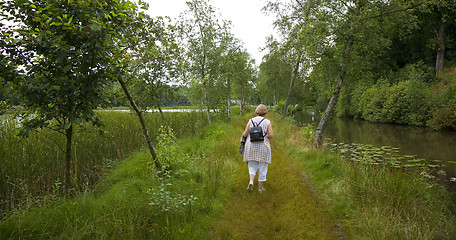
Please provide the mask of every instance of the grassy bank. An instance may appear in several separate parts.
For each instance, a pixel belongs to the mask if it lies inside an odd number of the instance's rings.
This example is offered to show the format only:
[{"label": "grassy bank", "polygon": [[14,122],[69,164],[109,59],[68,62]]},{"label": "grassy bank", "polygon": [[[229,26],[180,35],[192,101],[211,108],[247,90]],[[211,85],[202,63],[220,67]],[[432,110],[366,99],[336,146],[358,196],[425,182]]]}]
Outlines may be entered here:
[{"label": "grassy bank", "polygon": [[456,214],[453,202],[444,187],[433,180],[429,180],[426,175],[419,172],[408,171],[381,166],[371,165],[362,161],[358,163],[342,160],[339,156],[313,150],[308,147],[311,135],[308,128],[298,129],[289,125],[283,132],[290,136],[285,144],[289,145],[290,153],[302,166],[303,174],[314,187],[316,192],[324,201],[329,209],[331,214],[339,220],[343,230],[349,239],[456,239]]}]

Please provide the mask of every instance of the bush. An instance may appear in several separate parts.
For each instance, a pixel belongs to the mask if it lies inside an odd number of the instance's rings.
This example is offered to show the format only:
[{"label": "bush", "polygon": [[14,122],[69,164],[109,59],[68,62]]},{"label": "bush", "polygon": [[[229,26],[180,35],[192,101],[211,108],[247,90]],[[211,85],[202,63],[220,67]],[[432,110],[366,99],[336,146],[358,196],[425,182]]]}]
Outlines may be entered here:
[{"label": "bush", "polygon": [[437,130],[438,129],[447,129],[456,130],[456,108],[441,108],[434,110],[432,113],[432,119],[427,122],[427,126]]},{"label": "bush", "polygon": [[406,83],[402,82],[388,88],[386,96],[386,100],[384,106],[382,110],[382,118],[384,122],[387,122],[405,124],[406,122],[407,108],[407,104],[405,95]]},{"label": "bush", "polygon": [[[280,115],[283,113],[283,108],[284,110],[286,100],[285,99],[281,99],[274,108],[274,112],[275,112]],[[287,112],[286,115],[288,116],[292,115],[293,111],[293,107],[290,103],[287,108]]]},{"label": "bush", "polygon": [[391,79],[395,81],[393,82],[415,81],[420,82],[427,83],[431,82],[434,77],[434,69],[431,67],[427,66],[421,61],[418,62],[413,64],[409,64],[407,65],[403,68],[398,71]]},{"label": "bush", "polygon": [[440,76],[439,74],[439,82],[435,84],[432,88],[435,96],[433,106],[432,113],[429,121],[427,121],[427,126],[436,129],[451,129],[456,130],[456,89],[456,68],[445,70]]},{"label": "bush", "polygon": [[423,82],[414,80],[410,80],[405,82],[405,101],[408,115],[406,116],[405,123],[412,125],[420,126],[425,125],[425,123],[430,117],[431,106],[432,100],[431,92],[428,84]]},{"label": "bush", "polygon": [[430,117],[432,99],[430,89],[426,83],[415,80],[406,81],[400,82],[391,86],[387,85],[374,86],[368,89],[361,95],[359,103],[359,113],[362,118],[369,121],[394,123],[403,124],[408,124],[418,126],[425,125],[426,122]]},{"label": "bush", "polygon": [[386,95],[386,87],[382,86],[378,87],[375,86],[368,89],[361,95],[359,105],[360,113],[362,118],[369,121],[382,122],[382,110],[384,106]]},{"label": "bush", "polygon": [[384,108],[382,110],[382,121],[385,122],[415,125],[419,126],[424,124],[429,119],[429,115],[431,103],[431,96],[429,88],[424,82],[412,81],[399,82],[399,83],[387,88],[386,93],[386,100],[384,104]]},{"label": "bush", "polygon": [[433,78],[433,74],[432,70],[421,62],[408,65],[388,79],[382,78],[378,80],[377,84],[364,91],[360,97],[359,96],[365,87],[361,87],[352,92],[352,103],[357,96],[359,100],[357,115],[369,121],[416,125],[417,126],[425,125],[426,121],[430,119],[430,115],[432,103],[432,96],[430,88],[428,84]]}]

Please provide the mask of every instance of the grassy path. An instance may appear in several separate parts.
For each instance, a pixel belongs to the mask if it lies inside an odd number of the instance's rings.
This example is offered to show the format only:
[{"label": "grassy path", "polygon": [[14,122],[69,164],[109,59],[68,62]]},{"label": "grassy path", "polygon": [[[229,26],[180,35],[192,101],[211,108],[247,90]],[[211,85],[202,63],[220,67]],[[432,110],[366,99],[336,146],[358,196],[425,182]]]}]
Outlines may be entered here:
[{"label": "grassy path", "polygon": [[211,232],[211,239],[337,239],[337,234],[333,229],[334,224],[329,217],[325,214],[325,210],[318,207],[318,201],[302,178],[302,174],[300,168],[295,160],[291,159],[287,152],[286,146],[282,145],[285,137],[282,133],[277,119],[272,119],[276,137],[272,142],[272,162],[269,166],[267,181],[264,185],[267,191],[260,194],[257,190],[257,177],[255,181],[255,192],[247,193],[246,189],[248,182],[248,172],[246,164],[239,161],[236,170],[236,184],[233,189],[233,196],[226,204],[220,218]]}]

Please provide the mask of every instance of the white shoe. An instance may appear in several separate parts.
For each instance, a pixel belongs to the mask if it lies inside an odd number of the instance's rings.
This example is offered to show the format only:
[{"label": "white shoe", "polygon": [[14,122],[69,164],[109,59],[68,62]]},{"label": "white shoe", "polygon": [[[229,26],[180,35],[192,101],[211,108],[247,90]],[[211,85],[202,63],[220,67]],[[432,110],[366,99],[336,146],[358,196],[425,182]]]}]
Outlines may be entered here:
[{"label": "white shoe", "polygon": [[251,193],[252,191],[253,193],[253,184],[251,183],[249,183],[247,190],[247,191]]}]

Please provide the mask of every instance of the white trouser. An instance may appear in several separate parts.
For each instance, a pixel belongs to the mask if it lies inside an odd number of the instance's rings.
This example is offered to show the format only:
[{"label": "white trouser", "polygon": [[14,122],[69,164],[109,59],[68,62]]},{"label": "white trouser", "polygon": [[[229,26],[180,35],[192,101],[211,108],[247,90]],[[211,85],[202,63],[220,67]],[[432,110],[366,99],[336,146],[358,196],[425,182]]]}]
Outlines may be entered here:
[{"label": "white trouser", "polygon": [[249,174],[252,175],[256,175],[257,170],[259,173],[258,180],[259,182],[263,182],[266,181],[266,177],[268,169],[268,163],[254,161],[250,161],[248,162]]}]

